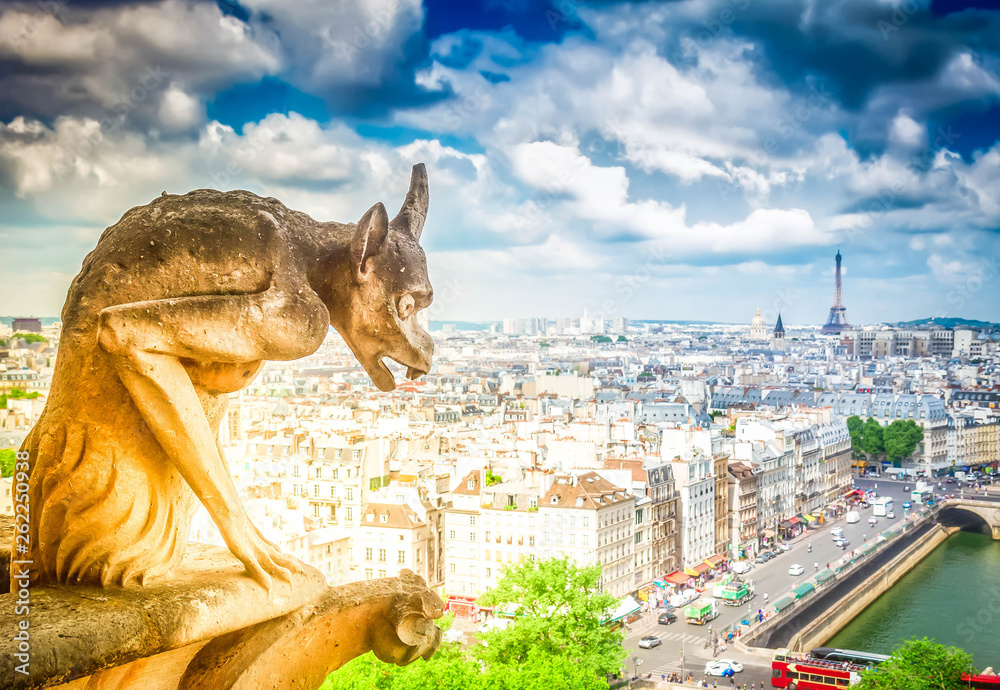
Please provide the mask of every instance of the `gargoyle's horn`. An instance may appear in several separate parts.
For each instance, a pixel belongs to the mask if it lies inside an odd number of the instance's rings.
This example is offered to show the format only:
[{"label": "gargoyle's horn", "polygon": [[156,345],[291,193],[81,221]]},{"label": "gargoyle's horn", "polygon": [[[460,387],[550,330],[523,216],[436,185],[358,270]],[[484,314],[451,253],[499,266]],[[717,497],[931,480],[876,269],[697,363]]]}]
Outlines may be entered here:
[{"label": "gargoyle's horn", "polygon": [[420,163],[413,166],[409,190],[402,206],[396,217],[392,220],[391,224],[401,229],[406,229],[416,240],[420,237],[428,209],[428,184],[426,170],[424,163]]}]

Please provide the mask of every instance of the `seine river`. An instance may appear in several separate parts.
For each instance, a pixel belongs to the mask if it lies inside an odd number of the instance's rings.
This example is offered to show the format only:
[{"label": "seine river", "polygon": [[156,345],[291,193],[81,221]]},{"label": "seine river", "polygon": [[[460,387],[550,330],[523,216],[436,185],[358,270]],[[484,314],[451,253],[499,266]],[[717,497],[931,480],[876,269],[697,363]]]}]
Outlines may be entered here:
[{"label": "seine river", "polygon": [[971,654],[978,670],[990,665],[1000,673],[1000,543],[985,535],[962,532],[951,537],[919,564],[826,644],[827,646],[889,654],[900,641],[916,636],[933,638],[939,643],[961,647]]}]

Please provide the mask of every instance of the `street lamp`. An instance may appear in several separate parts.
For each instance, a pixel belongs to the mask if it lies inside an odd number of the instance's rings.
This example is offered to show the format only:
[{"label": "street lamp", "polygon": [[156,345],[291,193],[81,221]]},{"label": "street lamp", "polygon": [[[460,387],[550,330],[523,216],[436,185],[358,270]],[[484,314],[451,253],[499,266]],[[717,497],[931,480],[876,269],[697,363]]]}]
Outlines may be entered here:
[{"label": "street lamp", "polygon": [[637,656],[633,656],[634,670],[633,677],[638,679],[638,675],[637,668],[639,664],[640,666],[643,660]]}]

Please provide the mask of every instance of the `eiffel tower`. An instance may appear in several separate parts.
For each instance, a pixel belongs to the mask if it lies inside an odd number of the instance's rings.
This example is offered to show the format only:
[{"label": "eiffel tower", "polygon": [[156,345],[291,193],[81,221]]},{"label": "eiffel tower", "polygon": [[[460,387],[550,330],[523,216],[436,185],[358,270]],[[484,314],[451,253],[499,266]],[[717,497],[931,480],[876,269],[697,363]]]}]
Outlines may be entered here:
[{"label": "eiffel tower", "polygon": [[836,272],[834,300],[826,323],[822,328],[821,333],[826,334],[836,334],[851,328],[846,316],[846,308],[843,303],[841,267],[842,258],[839,249],[836,255]]}]

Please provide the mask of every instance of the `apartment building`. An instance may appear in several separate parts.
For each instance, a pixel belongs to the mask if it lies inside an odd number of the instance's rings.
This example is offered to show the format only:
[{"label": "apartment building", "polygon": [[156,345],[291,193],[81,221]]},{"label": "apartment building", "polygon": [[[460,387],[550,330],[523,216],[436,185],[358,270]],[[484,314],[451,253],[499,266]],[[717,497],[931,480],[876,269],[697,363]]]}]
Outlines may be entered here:
[{"label": "apartment building", "polygon": [[661,456],[672,463],[673,473],[680,497],[680,521],[678,526],[682,568],[688,568],[701,563],[709,557],[717,553],[716,489],[715,462],[710,431],[705,428],[685,425],[680,427],[661,429]]},{"label": "apartment building", "polygon": [[730,460],[728,467],[728,498],[727,513],[730,523],[730,531],[733,548],[732,554],[735,559],[753,558],[759,550],[759,538],[757,520],[757,476],[750,462]]}]

